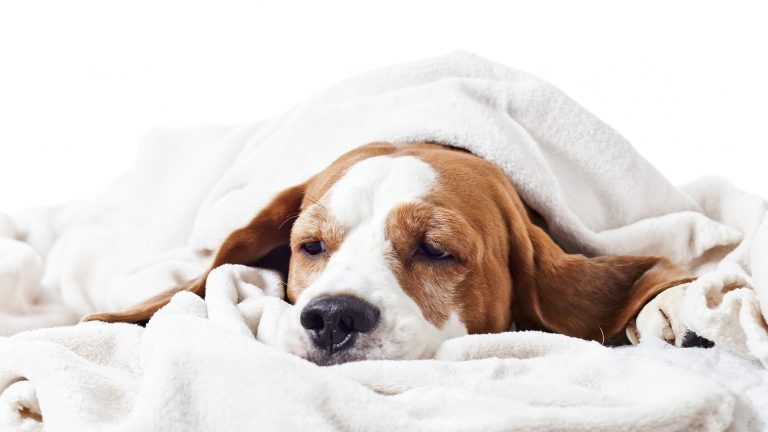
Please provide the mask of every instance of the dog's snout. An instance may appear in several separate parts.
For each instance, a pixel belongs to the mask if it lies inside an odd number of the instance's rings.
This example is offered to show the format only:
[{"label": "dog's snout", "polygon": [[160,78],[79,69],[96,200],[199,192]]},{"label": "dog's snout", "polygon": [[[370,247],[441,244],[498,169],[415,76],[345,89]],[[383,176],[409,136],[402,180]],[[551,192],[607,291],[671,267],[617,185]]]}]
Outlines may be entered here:
[{"label": "dog's snout", "polygon": [[308,303],[301,312],[300,320],[301,324],[308,332],[316,346],[322,349],[332,351],[340,351],[351,346],[357,333],[365,333],[373,329],[378,321],[379,309],[358,297],[346,296],[330,296],[317,298]]}]

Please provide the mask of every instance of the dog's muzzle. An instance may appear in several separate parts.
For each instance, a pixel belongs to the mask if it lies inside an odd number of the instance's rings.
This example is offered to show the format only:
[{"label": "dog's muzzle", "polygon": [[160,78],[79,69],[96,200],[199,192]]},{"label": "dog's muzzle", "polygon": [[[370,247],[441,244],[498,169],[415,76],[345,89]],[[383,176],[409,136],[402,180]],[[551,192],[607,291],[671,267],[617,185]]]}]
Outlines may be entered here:
[{"label": "dog's muzzle", "polygon": [[316,347],[331,354],[345,350],[352,346],[358,334],[370,332],[376,325],[379,317],[379,309],[367,302],[355,296],[341,295],[343,296],[328,296],[316,298],[308,303],[301,312],[300,323],[307,331],[312,341]]}]

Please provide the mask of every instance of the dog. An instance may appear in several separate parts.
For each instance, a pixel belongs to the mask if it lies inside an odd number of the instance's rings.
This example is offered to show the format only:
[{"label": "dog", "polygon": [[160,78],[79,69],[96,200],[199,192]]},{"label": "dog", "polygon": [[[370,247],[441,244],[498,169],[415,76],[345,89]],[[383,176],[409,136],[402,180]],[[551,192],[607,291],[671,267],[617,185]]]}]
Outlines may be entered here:
[{"label": "dog", "polygon": [[[428,359],[444,340],[468,334],[495,333],[516,330],[540,330],[609,343],[624,343],[644,335],[634,321],[640,312],[646,329],[676,345],[683,345],[687,337],[674,308],[681,289],[696,278],[666,258],[649,256],[587,256],[566,253],[535,221],[542,218],[524,204],[509,179],[497,166],[466,151],[434,143],[393,144],[381,142],[369,144],[344,154],[320,173],[278,194],[244,227],[232,232],[219,248],[208,271],[227,263],[261,266],[282,254],[287,262],[287,301],[295,306],[291,324],[280,329],[281,348],[322,366],[366,359]],[[93,314],[83,320],[144,323],[177,292],[185,289],[204,297],[207,272],[196,280],[121,312]]]}]

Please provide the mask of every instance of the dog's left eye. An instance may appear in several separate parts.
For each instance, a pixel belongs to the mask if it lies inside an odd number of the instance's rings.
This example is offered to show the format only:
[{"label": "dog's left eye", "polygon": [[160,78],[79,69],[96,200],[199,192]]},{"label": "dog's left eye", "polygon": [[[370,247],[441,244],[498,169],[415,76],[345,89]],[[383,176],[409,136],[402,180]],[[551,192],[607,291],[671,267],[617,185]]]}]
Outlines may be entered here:
[{"label": "dog's left eye", "polygon": [[316,241],[314,242],[304,243],[301,247],[307,254],[312,255],[318,255],[326,250],[325,244],[321,241]]},{"label": "dog's left eye", "polygon": [[421,242],[417,249],[417,253],[430,259],[435,260],[442,260],[447,259],[453,257],[449,253],[437,247],[431,245],[425,242]]}]

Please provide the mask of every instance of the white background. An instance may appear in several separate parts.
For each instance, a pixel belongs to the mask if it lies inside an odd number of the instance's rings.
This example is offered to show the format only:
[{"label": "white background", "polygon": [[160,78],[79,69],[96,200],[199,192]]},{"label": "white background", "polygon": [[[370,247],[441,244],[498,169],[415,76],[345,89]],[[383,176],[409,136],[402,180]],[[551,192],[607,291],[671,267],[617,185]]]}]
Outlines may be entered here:
[{"label": "white background", "polygon": [[135,146],[143,131],[154,126],[244,123],[282,112],[315,90],[357,73],[398,62],[438,55],[460,48],[535,74],[555,84],[630,139],[645,156],[676,183],[687,181],[705,173],[722,174],[748,190],[768,196],[767,149],[768,137],[768,9],[758,2],[656,1],[482,1],[276,2],[269,4],[246,1],[72,1],[0,0],[0,211],[93,195],[134,161]]}]

